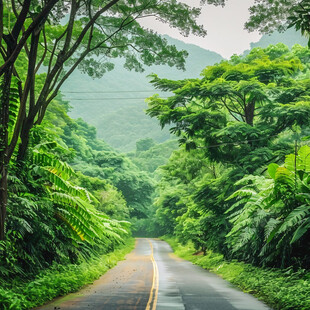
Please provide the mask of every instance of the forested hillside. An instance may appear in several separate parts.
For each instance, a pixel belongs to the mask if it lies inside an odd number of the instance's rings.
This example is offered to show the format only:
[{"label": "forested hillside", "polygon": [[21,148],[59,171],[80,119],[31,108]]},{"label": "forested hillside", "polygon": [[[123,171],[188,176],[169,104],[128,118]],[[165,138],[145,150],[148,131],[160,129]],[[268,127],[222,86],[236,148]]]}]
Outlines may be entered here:
[{"label": "forested hillside", "polygon": [[185,71],[177,69],[168,65],[154,66],[146,67],[144,72],[127,71],[123,66],[125,61],[118,59],[112,60],[115,66],[113,71],[105,73],[101,79],[93,78],[79,72],[75,72],[66,82],[63,89],[65,95],[65,99],[69,101],[72,108],[70,115],[74,118],[80,117],[97,128],[99,138],[103,138],[108,143],[115,148],[124,152],[134,150],[136,141],[143,138],[148,137],[153,139],[157,142],[163,142],[170,138],[168,129],[161,130],[155,121],[147,116],[144,111],[147,107],[145,99],[154,93],[155,89],[149,82],[148,75],[154,72],[172,79],[176,79],[188,77],[198,77],[201,71],[204,66],[211,65],[224,59],[219,54],[205,50],[197,46],[184,43],[165,36],[170,44],[174,44],[179,50],[186,50],[188,53],[185,66]]},{"label": "forested hillside", "polygon": [[250,43],[250,49],[257,47],[267,48],[270,44],[273,44],[282,43],[286,45],[291,48],[293,45],[298,44],[305,46],[307,45],[307,39],[294,29],[292,28],[282,32],[278,32],[276,31],[269,34],[267,34],[263,35],[259,41],[254,43]]}]

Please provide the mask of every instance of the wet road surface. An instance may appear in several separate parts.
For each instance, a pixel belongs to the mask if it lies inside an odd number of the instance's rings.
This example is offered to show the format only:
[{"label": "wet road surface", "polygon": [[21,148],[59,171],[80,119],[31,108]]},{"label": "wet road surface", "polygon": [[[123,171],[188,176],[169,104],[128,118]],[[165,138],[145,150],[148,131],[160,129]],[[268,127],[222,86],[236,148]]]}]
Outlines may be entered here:
[{"label": "wet road surface", "polygon": [[265,310],[270,309],[251,295],[244,293],[216,275],[205,270],[200,267],[179,258],[174,255],[169,245],[162,241],[152,240],[154,251],[154,257],[158,267],[159,273],[159,286],[157,304],[156,310],[236,310]]},{"label": "wet road surface", "polygon": [[270,309],[252,296],[242,292],[217,276],[189,262],[176,257],[167,243],[163,241],[151,239],[137,239],[135,250],[128,255],[125,261],[120,262],[117,266],[109,271],[93,284],[78,292],[56,300],[42,307],[36,309],[45,310],[63,309],[90,310],[138,310],[142,309],[149,310],[242,310],[265,310]]},{"label": "wet road surface", "polygon": [[133,252],[126,256],[126,260],[118,263],[117,266],[110,270],[92,284],[83,289],[77,293],[70,294],[62,298],[58,298],[54,301],[42,307],[36,308],[42,310],[66,309],[83,310],[141,310],[145,310],[148,303],[153,282],[153,265],[151,257],[152,253],[150,242],[146,239],[137,239],[136,246]]}]

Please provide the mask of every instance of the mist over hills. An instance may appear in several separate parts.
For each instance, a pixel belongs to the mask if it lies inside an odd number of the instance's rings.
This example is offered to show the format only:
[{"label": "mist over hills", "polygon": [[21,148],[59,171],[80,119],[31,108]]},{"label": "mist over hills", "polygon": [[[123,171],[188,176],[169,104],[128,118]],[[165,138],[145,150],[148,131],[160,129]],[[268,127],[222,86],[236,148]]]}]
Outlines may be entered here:
[{"label": "mist over hills", "polygon": [[70,116],[74,118],[80,117],[97,128],[98,137],[103,139],[109,144],[122,152],[134,150],[136,141],[142,138],[148,137],[153,139],[157,142],[162,142],[170,138],[170,134],[167,128],[161,129],[158,124],[158,121],[147,116],[144,111],[147,107],[144,99],[158,92],[149,83],[148,74],[155,73],[162,77],[166,77],[172,79],[178,79],[199,77],[200,72],[205,66],[214,64],[224,59],[217,53],[205,50],[197,46],[183,43],[183,42],[167,37],[170,44],[176,45],[178,49],[183,49],[189,52],[186,65],[186,71],[181,71],[175,68],[167,66],[157,66],[147,67],[144,73],[139,73],[125,70],[123,67],[124,60],[120,59],[115,60],[115,69],[107,73],[100,79],[94,79],[77,71],[71,76],[64,86],[62,91],[65,95],[65,99],[69,101],[72,108]]},{"label": "mist over hills", "polygon": [[[170,138],[169,128],[161,129],[156,119],[152,119],[143,112],[147,107],[144,99],[159,92],[153,88],[149,81],[148,75],[155,72],[159,77],[163,77],[176,80],[179,79],[199,77],[200,73],[206,66],[214,64],[224,59],[219,54],[212,52],[191,44],[187,44],[181,41],[165,36],[169,43],[174,45],[179,49],[183,49],[188,51],[189,55],[186,62],[186,71],[181,71],[169,66],[157,66],[147,67],[144,73],[139,73],[125,70],[123,67],[124,60],[120,59],[115,59],[115,69],[107,73],[100,79],[94,79],[77,71],[67,80],[63,87],[62,92],[70,103],[72,110],[69,115],[74,118],[82,118],[87,122],[97,128],[98,137],[103,139],[114,148],[123,152],[131,151],[135,149],[135,144],[137,140],[148,137],[153,139],[159,143],[163,142]],[[306,45],[307,40],[293,30],[281,34],[277,33],[263,36],[257,43],[251,43],[251,49],[258,46],[263,47],[281,42],[289,46],[296,44]]]},{"label": "mist over hills", "polygon": [[293,45],[298,44],[305,46],[307,45],[307,39],[299,34],[299,32],[297,32],[293,29],[289,29],[283,33],[275,32],[269,35],[264,35],[258,42],[250,44],[250,48],[260,47],[265,48],[269,46],[271,44],[276,44],[280,42],[286,45],[291,48]]}]

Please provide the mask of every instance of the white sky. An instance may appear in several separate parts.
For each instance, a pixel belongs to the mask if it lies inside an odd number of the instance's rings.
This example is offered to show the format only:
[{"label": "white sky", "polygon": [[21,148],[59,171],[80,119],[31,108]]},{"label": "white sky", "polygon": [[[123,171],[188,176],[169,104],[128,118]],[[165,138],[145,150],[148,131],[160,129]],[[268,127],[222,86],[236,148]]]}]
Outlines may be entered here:
[{"label": "white sky", "polygon": [[[203,6],[201,15],[198,20],[198,24],[203,24],[208,33],[206,37],[196,37],[192,35],[188,37],[184,37],[178,33],[176,29],[169,28],[168,24],[163,24],[153,18],[144,19],[141,24],[156,31],[161,34],[165,34],[188,43],[194,44],[206,49],[217,52],[225,58],[228,58],[234,54],[240,54],[245,50],[250,48],[250,42],[257,42],[261,36],[256,32],[249,33],[248,31],[244,30],[244,24],[247,20],[249,16],[248,8],[254,3],[254,0],[228,0],[228,1],[225,7],[208,5]],[[182,0],[187,4],[199,7],[200,0]]]}]

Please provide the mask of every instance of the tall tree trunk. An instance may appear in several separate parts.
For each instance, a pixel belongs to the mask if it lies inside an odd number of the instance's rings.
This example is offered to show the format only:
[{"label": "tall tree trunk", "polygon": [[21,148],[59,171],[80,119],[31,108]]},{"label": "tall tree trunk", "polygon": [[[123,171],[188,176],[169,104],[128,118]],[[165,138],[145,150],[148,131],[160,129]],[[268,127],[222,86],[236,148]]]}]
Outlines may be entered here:
[{"label": "tall tree trunk", "polygon": [[[35,108],[35,98],[34,94],[35,84],[35,70],[36,66],[37,52],[41,30],[39,29],[33,33],[31,39],[31,46],[29,54],[29,62],[26,83],[25,82],[24,93],[22,99],[19,117],[16,123],[15,130],[12,140],[11,145],[12,143],[11,153],[12,153],[16,145],[19,134],[21,139],[21,143],[18,150],[17,164],[21,164],[25,158],[26,152],[29,142],[29,137],[30,131],[33,126],[34,120],[31,118],[34,113],[32,112]],[[26,104],[29,94],[31,92],[30,99],[29,112],[30,116],[26,117]]]},{"label": "tall tree trunk", "polygon": [[0,114],[0,240],[5,240],[5,226],[7,205],[8,191],[7,181],[8,171],[8,165],[9,161],[8,154],[8,135],[9,113],[10,90],[12,74],[13,66],[7,68],[4,74],[4,80],[2,90]]}]

